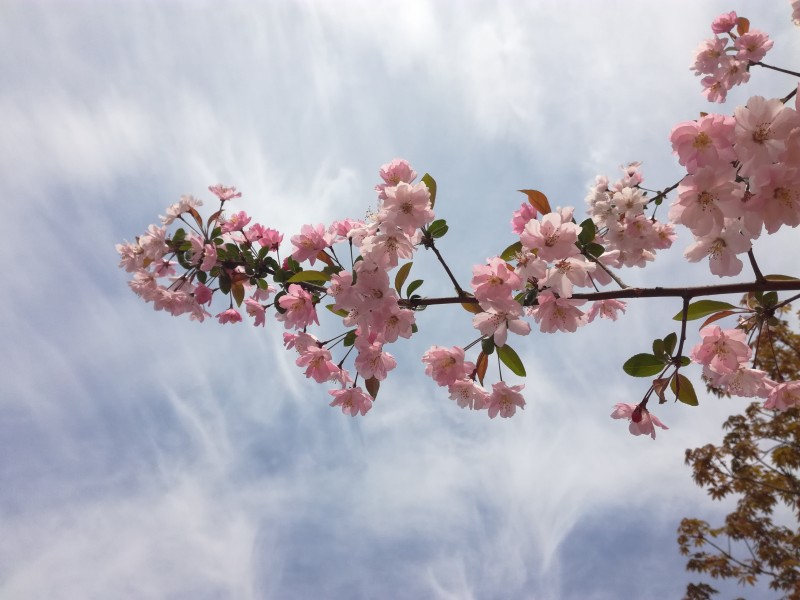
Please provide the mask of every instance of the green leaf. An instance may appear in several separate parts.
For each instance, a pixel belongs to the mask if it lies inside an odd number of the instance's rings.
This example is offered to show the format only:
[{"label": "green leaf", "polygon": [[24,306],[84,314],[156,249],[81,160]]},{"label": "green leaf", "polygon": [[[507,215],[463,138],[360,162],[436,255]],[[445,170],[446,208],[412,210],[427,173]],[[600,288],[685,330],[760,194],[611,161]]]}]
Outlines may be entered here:
[{"label": "green leaf", "polygon": [[766,308],[770,308],[775,306],[778,302],[778,295],[776,291],[771,291],[764,294],[762,301],[762,305]]},{"label": "green leaf", "polygon": [[522,377],[526,377],[526,372],[523,363],[515,351],[507,344],[501,347],[497,347],[497,353],[500,360],[516,375]]},{"label": "green leaf", "polygon": [[321,271],[307,270],[298,272],[293,275],[288,279],[287,283],[308,282],[325,282],[330,280],[331,276],[329,273],[325,273]]},{"label": "green leaf", "polygon": [[433,208],[435,204],[436,199],[437,185],[433,178],[430,174],[426,173],[421,180],[428,188],[430,195],[431,208]]},{"label": "green leaf", "polygon": [[445,235],[449,228],[445,220],[443,219],[439,219],[432,222],[428,229],[429,235],[434,238],[440,238]]},{"label": "green leaf", "polygon": [[664,340],[660,339],[655,339],[652,344],[653,354],[662,361],[666,358],[668,358],[665,351],[665,347]]},{"label": "green leaf", "polygon": [[338,316],[343,318],[348,316],[349,312],[343,309],[338,309],[338,310],[334,308],[335,304],[327,304],[329,305],[325,305],[325,306],[329,311]]},{"label": "green leaf", "polygon": [[680,366],[683,367],[687,366],[692,363],[690,358],[685,356],[681,356],[680,359]]},{"label": "green leaf", "polygon": [[493,337],[486,337],[481,342],[481,346],[482,350],[485,355],[490,355],[494,352],[495,346]]},{"label": "green leaf", "polygon": [[411,327],[412,333],[413,334],[418,332],[418,327],[415,322]]},{"label": "green leaf", "polygon": [[223,271],[220,275],[218,280],[219,286],[220,291],[224,294],[228,294],[231,289],[231,282],[226,272]]},{"label": "green leaf", "polygon": [[788,275],[774,274],[764,276],[767,281],[798,281],[797,277],[786,276]]},{"label": "green leaf", "polygon": [[423,284],[423,280],[413,280],[408,286],[406,290],[406,297],[410,297],[412,293],[416,290]]},{"label": "green leaf", "polygon": [[[726,302],[711,300],[700,300],[689,305],[687,313],[687,320],[691,321],[711,314],[723,310],[736,308],[735,306]],[[681,321],[682,319],[683,312],[681,311],[674,316],[672,320]]]},{"label": "green leaf", "polygon": [[675,393],[678,400],[685,404],[692,406],[698,406],[699,404],[693,385],[689,379],[677,372],[670,382],[670,389]]},{"label": "green leaf", "polygon": [[586,251],[591,255],[597,258],[605,252],[605,248],[601,245],[593,242],[589,243],[585,246]]},{"label": "green leaf", "polygon": [[677,334],[673,332],[664,337],[664,350],[666,354],[671,356],[675,349],[677,341]]},{"label": "green leaf", "polygon": [[522,245],[520,241],[517,241],[506,248],[500,255],[501,258],[506,261],[512,260],[516,255],[517,253],[522,251]]},{"label": "green leaf", "polygon": [[196,272],[196,276],[198,280],[201,284],[205,284],[207,280],[207,275],[205,272],[197,270],[199,271]]},{"label": "green leaf", "polygon": [[588,218],[581,223],[581,231],[578,237],[579,242],[585,245],[593,241],[596,235],[596,226],[591,218]]},{"label": "green leaf", "polygon": [[402,265],[398,270],[395,277],[395,282],[394,286],[396,291],[397,291],[398,295],[402,295],[402,288],[410,272],[413,262],[409,262]]},{"label": "green leaf", "polygon": [[346,334],[343,340],[343,345],[346,347],[354,346],[353,345],[356,339],[356,330],[349,330]]},{"label": "green leaf", "polygon": [[648,377],[659,374],[665,367],[664,361],[651,354],[642,353],[634,356],[627,360],[623,366],[623,370],[629,375],[636,377]]},{"label": "green leaf", "polygon": [[172,237],[172,241],[176,243],[181,242],[185,239],[186,235],[186,231],[182,228],[178,228],[175,232]]}]

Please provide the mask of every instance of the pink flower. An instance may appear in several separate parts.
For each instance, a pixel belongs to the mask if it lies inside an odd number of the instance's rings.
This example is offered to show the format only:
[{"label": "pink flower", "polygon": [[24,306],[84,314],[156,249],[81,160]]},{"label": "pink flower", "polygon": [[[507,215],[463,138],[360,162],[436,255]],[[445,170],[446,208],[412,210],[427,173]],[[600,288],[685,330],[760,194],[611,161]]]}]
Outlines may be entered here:
[{"label": "pink flower", "polygon": [[621,419],[626,418],[630,420],[629,430],[632,435],[649,435],[654,439],[656,438],[655,425],[665,430],[669,429],[657,417],[649,412],[644,406],[624,403],[617,403],[614,408],[611,417],[615,419]]},{"label": "pink flower", "polygon": [[735,151],[742,165],[740,171],[742,175],[750,175],[759,167],[777,161],[786,148],[786,140],[792,130],[800,125],[800,119],[796,110],[784,106],[779,99],[766,99],[760,96],[754,96],[749,99],[746,106],[735,108]]},{"label": "pink flower", "polygon": [[738,18],[736,12],[733,11],[723,14],[714,19],[711,25],[712,31],[717,34],[728,33],[736,26]]},{"label": "pink flower", "polygon": [[607,299],[593,302],[591,307],[587,314],[588,322],[591,323],[598,315],[602,318],[606,318],[616,322],[618,316],[618,311],[622,311],[624,313],[626,309],[626,303],[615,299]]},{"label": "pink flower", "polygon": [[582,286],[586,286],[590,285],[590,274],[594,272],[596,268],[595,264],[590,262],[580,255],[563,259],[555,263],[552,268],[547,270],[547,274],[542,283],[550,288],[562,298],[567,298],[572,296],[573,290],[573,285]]},{"label": "pink flower", "polygon": [[397,186],[385,190],[386,197],[382,208],[376,217],[381,224],[392,224],[404,231],[408,235],[413,235],[416,230],[432,222],[434,218],[434,213],[430,206],[430,192],[425,184],[412,185],[401,181]]},{"label": "pink flower", "polygon": [[236,231],[242,231],[247,224],[252,220],[244,211],[239,211],[241,212],[232,215],[223,223],[221,229],[222,233],[230,233]]},{"label": "pink flower", "polygon": [[745,332],[739,329],[723,330],[718,326],[707,326],[700,331],[702,342],[693,348],[690,355],[695,363],[706,365],[717,374],[727,374],[735,372],[739,367],[749,359],[751,351],[747,344]]},{"label": "pink flower", "polygon": [[791,0],[792,15],[792,19],[795,25],[800,25],[800,0]]},{"label": "pink flower", "polygon": [[512,296],[513,290],[518,289],[522,286],[522,281],[503,259],[499,257],[487,258],[488,265],[473,265],[473,276],[471,283],[475,296],[484,307],[492,307],[500,310],[513,309],[514,302]]},{"label": "pink flower", "polygon": [[201,305],[208,304],[211,302],[213,293],[211,289],[202,284],[198,284],[194,290],[194,296],[197,303]]},{"label": "pink flower", "polygon": [[580,226],[568,220],[564,220],[559,212],[552,212],[542,217],[541,221],[531,220],[525,227],[523,232],[520,236],[520,241],[524,247],[535,251],[539,258],[549,261],[557,260],[578,254],[579,250],[575,245],[580,230]]},{"label": "pink flower", "polygon": [[699,167],[721,163],[731,163],[737,158],[733,150],[735,121],[732,117],[713,114],[709,114],[696,121],[691,121],[680,123],[673,128],[670,137],[674,153],[678,155],[680,164],[686,166],[688,172],[692,173]]},{"label": "pink flower", "polygon": [[229,308],[229,309],[220,313],[216,316],[220,324],[241,322],[242,318],[241,314],[234,308]]},{"label": "pink flower", "polygon": [[292,257],[299,262],[309,260],[310,265],[314,265],[318,253],[328,247],[329,243],[324,226],[321,224],[314,226],[306,224],[301,227],[301,233],[291,237],[291,242],[295,247]]},{"label": "pink flower", "polygon": [[386,199],[385,188],[396,186],[402,182],[411,184],[416,178],[417,174],[406,160],[397,158],[388,163],[383,165],[380,169],[379,174],[385,183],[376,185],[375,189],[379,194],[380,199]]},{"label": "pink flower", "polygon": [[372,408],[372,399],[368,394],[364,393],[360,387],[355,387],[336,390],[330,390],[327,392],[335,398],[330,404],[330,406],[341,406],[343,413],[354,417],[359,414],[364,415]]},{"label": "pink flower", "polygon": [[800,168],[792,168],[787,165],[780,163],[761,167],[753,175],[750,180],[751,186],[755,192],[752,202],[754,207],[759,207],[767,233],[774,234],[783,224],[794,228],[800,224]]},{"label": "pink flower", "polygon": [[738,37],[734,42],[734,47],[738,50],[737,57],[740,60],[745,60],[757,62],[764,58],[766,54],[772,47],[774,43],[767,34],[758,30],[750,30],[750,31]]},{"label": "pink flower", "polygon": [[355,342],[359,351],[355,362],[355,366],[359,374],[365,379],[375,378],[380,381],[385,379],[389,371],[393,370],[397,365],[396,361],[392,355],[382,351],[382,344],[377,342],[371,344]]},{"label": "pink flower", "polygon": [[715,37],[703,41],[697,49],[695,53],[694,65],[690,68],[694,70],[696,75],[707,74],[713,74],[717,69],[720,57],[723,56],[727,42],[725,39]]},{"label": "pink flower", "polygon": [[736,173],[733,167],[727,166],[704,167],[700,168],[694,173],[686,176],[678,187],[678,200],[670,207],[669,218],[672,222],[684,225],[697,236],[706,236],[722,229],[726,218],[736,218],[741,216],[743,208],[741,201],[745,192],[744,184],[735,181]]},{"label": "pink flower", "polygon": [[689,262],[697,262],[708,256],[709,260],[710,272],[718,276],[734,276],[741,272],[743,263],[736,255],[746,252],[752,247],[752,241],[735,228],[731,229],[726,228],[718,233],[713,232],[708,236],[697,238],[695,242],[685,250],[684,255]]},{"label": "pink flower", "polygon": [[482,312],[473,317],[473,326],[480,331],[482,335],[488,337],[492,336],[496,346],[501,347],[505,345],[507,338],[507,334],[509,330],[518,335],[528,335],[531,330],[530,325],[526,322],[519,318],[521,312],[521,308],[517,303],[516,310],[508,312],[498,311],[491,309],[486,312]]},{"label": "pink flower", "polygon": [[573,332],[586,323],[586,315],[576,307],[584,304],[586,300],[577,300],[558,298],[550,291],[544,291],[537,296],[538,306],[530,307],[529,311],[539,325],[542,332],[551,333],[558,331]]},{"label": "pink flower", "polygon": [[209,190],[213,193],[219,198],[221,202],[224,202],[231,199],[240,197],[242,196],[241,192],[237,192],[235,187],[227,187],[220,184],[209,186]]},{"label": "pink flower", "polygon": [[167,215],[160,217],[163,225],[169,225],[175,221],[179,216],[193,208],[197,208],[203,205],[202,201],[189,195],[183,195],[178,203],[172,204],[167,210]]},{"label": "pink flower", "polygon": [[305,373],[306,377],[312,378],[318,383],[322,383],[331,379],[339,372],[339,368],[331,361],[331,354],[327,349],[316,346],[309,346],[296,360],[296,364],[301,367],[306,367]]},{"label": "pink flower", "polygon": [[537,216],[537,211],[530,203],[526,202],[521,204],[520,209],[513,211],[511,223],[513,232],[518,235],[521,234],[524,229],[525,225]]},{"label": "pink flower", "polygon": [[493,391],[486,400],[489,418],[495,418],[498,414],[504,418],[508,418],[514,415],[517,407],[524,409],[525,403],[524,398],[520,392],[525,385],[509,386],[503,381],[493,384]]},{"label": "pink flower", "polygon": [[791,381],[778,384],[772,389],[764,405],[765,408],[783,411],[796,406],[800,406],[800,381]]},{"label": "pink flower", "polygon": [[286,295],[280,297],[278,301],[280,307],[286,312],[277,314],[278,319],[284,321],[284,325],[287,329],[292,328],[301,329],[313,323],[319,324],[318,318],[315,310],[312,296],[298,284],[291,284]]},{"label": "pink flower", "polygon": [[254,326],[265,326],[265,307],[253,298],[248,298],[245,302],[246,308],[246,312],[255,319]]},{"label": "pink flower", "polygon": [[422,362],[426,364],[425,374],[432,377],[439,386],[449,386],[458,380],[465,379],[474,371],[475,367],[473,363],[464,361],[465,353],[463,348],[455,346],[450,349],[438,346],[433,346],[422,356]]},{"label": "pink flower", "polygon": [[480,410],[485,408],[489,395],[482,387],[470,379],[465,379],[456,381],[448,387],[449,396],[452,400],[456,401],[459,407],[474,410]]}]

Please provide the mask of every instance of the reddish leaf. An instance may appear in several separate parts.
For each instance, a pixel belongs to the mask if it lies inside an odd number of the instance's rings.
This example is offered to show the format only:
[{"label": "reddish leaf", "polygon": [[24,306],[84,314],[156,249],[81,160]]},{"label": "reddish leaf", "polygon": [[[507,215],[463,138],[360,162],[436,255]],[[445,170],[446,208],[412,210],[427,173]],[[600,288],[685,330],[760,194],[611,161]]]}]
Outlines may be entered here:
[{"label": "reddish leaf", "polygon": [[368,392],[372,397],[374,399],[376,399],[380,386],[380,381],[373,377],[365,380],[365,386]]},{"label": "reddish leaf", "polygon": [[202,230],[203,227],[203,221],[199,213],[192,207],[190,207],[187,212],[192,215],[195,221]]},{"label": "reddish leaf", "polygon": [[477,359],[475,372],[481,385],[483,385],[484,379],[488,366],[488,356],[482,350]]},{"label": "reddish leaf", "polygon": [[317,254],[316,259],[321,261],[325,263],[326,265],[330,266],[334,266],[334,264],[332,258],[323,250],[319,250],[321,251]]},{"label": "reddish leaf", "polygon": [[713,322],[731,315],[736,314],[736,311],[727,310],[725,311],[721,311],[712,315],[707,319],[703,323],[700,327],[700,329],[704,328],[709,324]]},{"label": "reddish leaf", "polygon": [[748,33],[749,29],[750,23],[748,19],[740,16],[737,20],[737,32],[740,36]]},{"label": "reddish leaf", "polygon": [[552,212],[548,199],[543,193],[537,190],[517,190],[527,195],[529,203],[536,208],[539,213],[546,214]]}]

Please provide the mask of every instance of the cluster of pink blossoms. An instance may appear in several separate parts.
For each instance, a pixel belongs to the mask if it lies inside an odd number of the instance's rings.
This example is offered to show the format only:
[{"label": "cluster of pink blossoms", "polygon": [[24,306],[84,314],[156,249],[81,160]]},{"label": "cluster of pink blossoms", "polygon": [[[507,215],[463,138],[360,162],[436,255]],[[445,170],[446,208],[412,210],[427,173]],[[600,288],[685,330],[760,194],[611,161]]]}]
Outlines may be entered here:
[{"label": "cluster of pink blossoms", "polygon": [[794,108],[785,105],[779,100],[755,96],[750,98],[746,106],[736,108],[734,117],[708,114],[695,121],[681,123],[672,130],[671,141],[675,153],[688,172],[678,188],[678,198],[671,206],[669,216],[672,222],[686,226],[694,235],[695,241],[684,253],[689,261],[696,262],[708,257],[711,272],[719,276],[731,276],[741,273],[743,264],[738,255],[748,252],[763,229],[772,234],[784,225],[795,227],[800,223],[800,115],[798,111],[798,97]]},{"label": "cluster of pink blossoms", "polygon": [[[697,76],[702,76],[703,93],[711,102],[724,102],[728,91],[733,87],[747,82],[750,76],[749,71],[750,64],[761,61],[774,44],[767,34],[757,30],[749,30],[749,25],[747,21],[738,17],[735,11],[718,16],[713,22],[711,27],[715,37],[703,41],[696,51],[692,68]],[[735,28],[739,34],[734,33]]]}]

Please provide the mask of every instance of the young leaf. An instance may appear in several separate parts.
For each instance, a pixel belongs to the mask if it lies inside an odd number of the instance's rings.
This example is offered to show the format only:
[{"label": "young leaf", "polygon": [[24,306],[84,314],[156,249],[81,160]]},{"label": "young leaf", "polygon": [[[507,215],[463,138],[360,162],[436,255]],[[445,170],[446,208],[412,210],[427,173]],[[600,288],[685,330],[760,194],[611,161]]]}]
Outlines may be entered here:
[{"label": "young leaf", "polygon": [[494,352],[495,346],[493,337],[486,337],[481,342],[482,352],[488,356]]},{"label": "young leaf", "polygon": [[676,347],[677,339],[677,334],[673,332],[664,337],[664,350],[667,355],[671,356]]},{"label": "young leaf", "polygon": [[593,242],[587,244],[585,248],[588,253],[596,258],[600,256],[605,252],[605,248],[601,245]]},{"label": "young leaf", "polygon": [[509,345],[505,345],[501,347],[497,347],[497,353],[500,360],[516,375],[522,377],[526,376],[526,372],[523,363],[515,351]]},{"label": "young leaf", "polygon": [[548,199],[543,193],[537,190],[517,190],[527,195],[530,204],[536,208],[538,212],[543,215],[552,212]]},{"label": "young leaf", "polygon": [[696,406],[699,404],[693,385],[689,379],[677,372],[672,379],[670,385],[671,390],[675,393],[678,400],[685,404],[692,406]]},{"label": "young leaf", "polygon": [[320,271],[308,270],[297,272],[288,279],[287,283],[310,282],[325,282],[330,280],[331,275]]},{"label": "young leaf", "polygon": [[481,385],[483,385],[484,379],[488,366],[488,356],[485,352],[481,352],[478,357],[476,364],[475,374],[476,374]]},{"label": "young leaf", "polygon": [[624,363],[623,370],[629,375],[636,377],[648,377],[659,374],[665,367],[664,361],[651,354],[642,353],[633,356]]},{"label": "young leaf", "polygon": [[742,17],[738,17],[736,23],[737,32],[739,36],[746,34],[749,30],[750,22],[747,18]]},{"label": "young leaf", "polygon": [[334,308],[335,304],[327,304],[329,305],[325,305],[325,306],[329,311],[338,316],[343,318],[348,316],[349,312],[343,309],[338,309],[338,310]]},{"label": "young leaf", "polygon": [[356,338],[356,330],[349,330],[346,334],[343,340],[343,346],[348,347],[353,346]]},{"label": "young leaf", "polygon": [[373,377],[365,380],[365,386],[369,394],[372,396],[373,400],[376,399],[380,386],[380,381]]},{"label": "young leaf", "polygon": [[[736,307],[726,302],[711,300],[700,300],[689,305],[687,316],[687,320],[694,320],[722,310],[731,309],[735,309]],[[673,320],[681,321],[683,313],[681,311],[673,317]]]},{"label": "young leaf", "polygon": [[516,255],[516,254],[522,250],[522,245],[520,241],[517,241],[506,248],[500,255],[501,258],[506,261],[512,260]]},{"label": "young leaf", "polygon": [[772,274],[764,276],[767,281],[797,281],[797,278],[785,275],[777,274]]},{"label": "young leaf", "polygon": [[408,286],[406,290],[406,297],[410,297],[412,293],[416,290],[423,284],[423,280],[413,280]]},{"label": "young leaf", "polygon": [[731,315],[736,314],[735,312],[730,310],[722,311],[716,313],[712,315],[707,319],[706,319],[700,327],[701,330],[708,325],[713,322]]},{"label": "young leaf", "polygon": [[775,306],[778,302],[778,295],[776,291],[771,291],[764,294],[762,301],[762,305],[766,308],[770,308]]},{"label": "young leaf", "polygon": [[397,290],[398,295],[402,295],[402,288],[410,272],[413,262],[409,262],[402,265],[398,270],[395,277],[395,281],[394,285],[396,292]]},{"label": "young leaf", "polygon": [[245,292],[244,285],[240,282],[236,282],[231,286],[231,290],[232,294],[237,306],[241,306],[244,299]]},{"label": "young leaf", "polygon": [[665,351],[665,345],[664,340],[660,339],[655,339],[652,344],[653,354],[662,361],[666,358],[668,358]]},{"label": "young leaf", "polygon": [[436,199],[437,185],[433,178],[430,174],[426,173],[421,180],[428,188],[430,194],[430,198],[431,208],[433,208],[435,204]]},{"label": "young leaf", "polygon": [[231,289],[231,281],[229,277],[224,270],[220,275],[218,280],[219,286],[220,291],[224,294],[228,294]]},{"label": "young leaf", "polygon": [[580,243],[585,245],[593,241],[596,235],[596,226],[591,218],[587,218],[580,224],[581,228],[581,233],[577,236]]},{"label": "young leaf", "polygon": [[478,314],[484,311],[482,309],[479,303],[461,303],[462,308],[463,308],[468,312],[472,314]]},{"label": "young leaf", "polygon": [[439,239],[445,235],[449,228],[444,219],[434,220],[431,224],[428,230],[431,237]]}]

